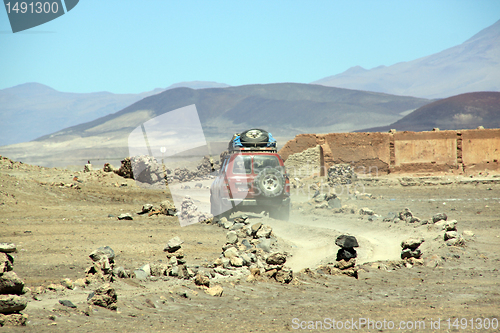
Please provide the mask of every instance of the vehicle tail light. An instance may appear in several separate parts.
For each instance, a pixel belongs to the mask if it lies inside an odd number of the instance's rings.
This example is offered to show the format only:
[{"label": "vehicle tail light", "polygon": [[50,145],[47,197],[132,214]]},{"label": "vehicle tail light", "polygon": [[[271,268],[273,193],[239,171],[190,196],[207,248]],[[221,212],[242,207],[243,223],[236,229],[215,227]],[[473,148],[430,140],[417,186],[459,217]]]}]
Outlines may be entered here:
[{"label": "vehicle tail light", "polygon": [[284,191],[285,189],[285,194],[291,195],[290,194],[290,182],[288,177],[286,177],[285,180],[285,186]]},{"label": "vehicle tail light", "polygon": [[230,185],[227,179],[224,179],[224,186],[227,192],[228,196],[232,195],[231,194],[231,193]]}]

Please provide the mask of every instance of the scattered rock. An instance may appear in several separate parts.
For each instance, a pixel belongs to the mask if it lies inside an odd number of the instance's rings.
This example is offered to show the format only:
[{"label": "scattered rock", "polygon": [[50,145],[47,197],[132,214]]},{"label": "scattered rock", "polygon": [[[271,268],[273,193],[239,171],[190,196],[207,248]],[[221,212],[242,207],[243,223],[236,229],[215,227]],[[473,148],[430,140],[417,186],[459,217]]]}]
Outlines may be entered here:
[{"label": "scattered rock", "polygon": [[5,315],[0,313],[0,327],[5,326],[26,326],[28,320],[28,316],[26,314],[16,313],[9,314]]},{"label": "scattered rock", "polygon": [[337,261],[334,265],[334,267],[339,269],[342,270],[343,270],[354,267],[356,262],[357,261],[353,258],[348,260],[343,260]]},{"label": "scattered rock", "polygon": [[263,224],[261,222],[257,222],[259,223],[256,223],[251,226],[252,234],[253,235],[255,236],[256,234]]},{"label": "scattered rock", "polygon": [[13,269],[13,257],[9,254],[0,252],[0,274],[3,272],[12,271]]},{"label": "scattered rock", "polygon": [[359,245],[356,238],[354,236],[346,235],[341,235],[339,236],[338,236],[335,242],[336,245],[343,248],[350,248],[359,247]]},{"label": "scattered rock", "polygon": [[342,248],[337,252],[337,256],[336,260],[339,261],[344,260],[348,261],[353,258],[355,258],[357,257],[357,253],[355,249],[353,248]]},{"label": "scattered rock", "polygon": [[146,204],[142,206],[141,212],[136,213],[138,214],[144,214],[148,213],[153,210],[153,205],[151,204]]},{"label": "scattered rock", "polygon": [[418,248],[425,240],[422,238],[410,238],[408,239],[403,241],[401,244],[402,249],[408,249],[414,250]]},{"label": "scattered rock", "polygon": [[196,285],[210,287],[210,281],[209,277],[204,274],[198,273],[195,278],[194,281]]},{"label": "scattered rock", "polygon": [[242,258],[238,257],[235,256],[235,257],[230,258],[230,262],[232,266],[237,267],[242,267],[244,262]]},{"label": "scattered rock", "polygon": [[2,242],[4,243],[0,243],[0,252],[7,253],[17,252],[16,251],[16,246],[14,243],[10,243]]},{"label": "scattered rock", "polygon": [[234,231],[229,231],[226,236],[226,242],[229,244],[234,244],[238,242],[238,237],[236,232]]},{"label": "scattered rock", "polygon": [[[293,279],[293,272],[292,270],[287,268],[284,268],[278,271],[277,270],[275,277],[276,281],[281,283],[286,284],[290,283]],[[259,274],[260,276],[260,272],[259,270]]]},{"label": "scattered rock", "polygon": [[413,250],[410,248],[406,248],[402,250],[401,255],[401,259],[415,258],[419,259],[420,258],[422,254],[420,249],[417,249],[419,248]]},{"label": "scattered rock", "polygon": [[160,203],[161,210],[162,214],[169,216],[173,216],[176,214],[177,210],[175,206],[172,201],[166,200]]},{"label": "scattered rock", "polygon": [[103,246],[105,247],[100,247],[92,252],[89,256],[94,262],[98,262],[100,261],[105,257],[109,259],[107,260],[114,260],[115,256],[115,254],[113,250],[108,246]]},{"label": "scattered rock", "polygon": [[120,220],[133,220],[133,218],[130,213],[126,213],[122,214],[117,217],[119,221]]},{"label": "scattered rock", "polygon": [[450,239],[454,239],[459,238],[460,235],[459,235],[457,231],[448,231],[446,232],[445,232],[444,236],[444,240],[446,241]]},{"label": "scattered rock", "polygon": [[183,242],[178,236],[176,236],[168,241],[166,247],[165,245],[164,251],[171,253],[172,253],[180,249]]},{"label": "scattered rock", "polygon": [[462,235],[468,237],[472,237],[476,235],[472,232],[473,231],[468,230],[464,230],[462,233]]},{"label": "scattered rock", "polygon": [[205,290],[205,294],[206,293],[209,295],[217,297],[221,297],[223,293],[223,289],[222,286],[218,285],[212,287],[210,287]]},{"label": "scattered rock", "polygon": [[0,295],[0,313],[3,314],[7,314],[19,312],[25,309],[27,305],[28,302],[26,298],[21,296],[13,295]]},{"label": "scattered rock", "polygon": [[444,220],[446,221],[447,219],[447,215],[444,213],[438,213],[436,214],[432,217],[433,224],[434,223],[435,223],[439,221]]},{"label": "scattered rock", "polygon": [[238,256],[238,250],[235,248],[233,247],[229,247],[231,248],[226,249],[223,254],[224,254],[224,257],[230,259]]},{"label": "scattered rock", "polygon": [[266,252],[271,252],[271,241],[270,239],[262,238],[256,243],[255,244],[256,248],[258,248],[263,250]]},{"label": "scattered rock", "polygon": [[9,272],[4,272],[0,277],[0,294],[18,294],[18,295],[22,293],[24,285],[24,282],[18,277],[16,273],[12,271],[7,271]]},{"label": "scattered rock", "polygon": [[109,283],[105,283],[98,288],[91,294],[89,296],[89,303],[112,310],[117,310],[117,295],[115,290]]},{"label": "scattered rock", "polygon": [[270,255],[266,258],[266,263],[270,265],[283,265],[286,261],[286,255],[282,253],[278,252]]},{"label": "scattered rock", "polygon": [[443,226],[443,230],[448,231],[455,231],[457,230],[456,225],[457,227],[457,221],[455,220],[449,220],[451,221],[447,221]]},{"label": "scattered rock", "polygon": [[59,303],[64,306],[72,308],[77,308],[77,306],[73,304],[70,300],[59,300]]},{"label": "scattered rock", "polygon": [[269,238],[272,232],[272,227],[271,227],[268,225],[261,225],[255,235],[258,238]]},{"label": "scattered rock", "polygon": [[74,289],[74,285],[70,278],[63,278],[65,279],[61,280],[61,285],[68,289],[72,290]]},{"label": "scattered rock", "polygon": [[365,208],[361,208],[359,212],[360,215],[373,215],[375,214],[374,211],[368,208],[364,207]]}]

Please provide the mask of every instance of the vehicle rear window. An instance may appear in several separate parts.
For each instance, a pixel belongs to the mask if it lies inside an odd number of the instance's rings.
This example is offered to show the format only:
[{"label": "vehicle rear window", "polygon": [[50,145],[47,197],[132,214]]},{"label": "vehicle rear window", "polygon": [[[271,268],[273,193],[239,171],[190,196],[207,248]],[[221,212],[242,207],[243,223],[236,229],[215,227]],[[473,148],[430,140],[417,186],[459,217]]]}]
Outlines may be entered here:
[{"label": "vehicle rear window", "polygon": [[257,155],[253,156],[253,165],[254,173],[258,173],[264,169],[267,168],[273,168],[280,167],[279,161],[277,157],[275,156],[268,156],[264,155],[260,156],[261,155]]},{"label": "vehicle rear window", "polygon": [[252,171],[251,166],[252,162],[251,160],[251,156],[245,155],[239,155],[234,158],[233,163],[232,173],[235,174],[251,174]]}]

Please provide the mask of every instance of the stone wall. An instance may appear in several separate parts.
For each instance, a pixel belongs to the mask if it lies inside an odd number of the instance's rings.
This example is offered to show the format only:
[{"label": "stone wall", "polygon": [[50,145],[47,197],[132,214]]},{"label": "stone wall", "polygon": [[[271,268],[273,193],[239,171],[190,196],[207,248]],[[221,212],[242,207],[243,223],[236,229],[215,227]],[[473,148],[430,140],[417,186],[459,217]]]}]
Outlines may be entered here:
[{"label": "stone wall", "polygon": [[500,129],[479,129],[475,130],[417,132],[375,133],[341,133],[319,134],[302,134],[287,142],[279,152],[284,160],[293,154],[300,153],[310,148],[320,145],[320,167],[323,171],[335,164],[350,163],[358,174],[368,174],[372,175],[394,173],[436,172],[471,173],[487,170],[500,170]]}]

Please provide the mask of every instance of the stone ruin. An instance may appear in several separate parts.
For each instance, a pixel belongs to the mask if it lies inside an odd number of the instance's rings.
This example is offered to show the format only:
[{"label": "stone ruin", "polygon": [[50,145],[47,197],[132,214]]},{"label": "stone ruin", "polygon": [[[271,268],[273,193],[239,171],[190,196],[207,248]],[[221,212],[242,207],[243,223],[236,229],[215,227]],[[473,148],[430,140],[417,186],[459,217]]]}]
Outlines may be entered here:
[{"label": "stone ruin", "polygon": [[21,313],[26,307],[28,303],[27,298],[21,295],[25,294],[24,283],[13,270],[14,258],[12,253],[16,252],[16,245],[12,243],[0,243],[0,326],[25,326],[28,318],[26,314]]}]

